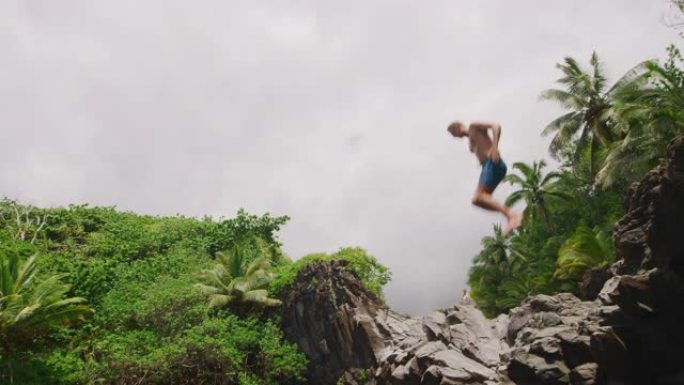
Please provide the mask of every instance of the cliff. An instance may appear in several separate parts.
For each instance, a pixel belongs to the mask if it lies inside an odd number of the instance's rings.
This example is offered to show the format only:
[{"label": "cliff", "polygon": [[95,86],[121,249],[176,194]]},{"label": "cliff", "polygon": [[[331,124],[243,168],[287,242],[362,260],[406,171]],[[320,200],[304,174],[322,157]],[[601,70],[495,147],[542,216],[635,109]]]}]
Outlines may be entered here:
[{"label": "cliff", "polygon": [[601,288],[596,299],[585,302],[566,292],[552,296],[539,295],[529,298],[520,306],[493,320],[486,319],[474,305],[466,303],[435,311],[423,317],[411,317],[392,311],[371,293],[364,289],[341,261],[315,263],[303,269],[285,303],[283,319],[285,333],[310,359],[309,381],[313,384],[330,385],[340,382],[347,384],[447,385],[466,384],[684,384],[684,242],[680,237],[684,236],[684,135],[673,140],[663,161],[632,189],[626,203],[626,215],[616,224],[616,245],[619,261],[593,277],[585,287]]}]

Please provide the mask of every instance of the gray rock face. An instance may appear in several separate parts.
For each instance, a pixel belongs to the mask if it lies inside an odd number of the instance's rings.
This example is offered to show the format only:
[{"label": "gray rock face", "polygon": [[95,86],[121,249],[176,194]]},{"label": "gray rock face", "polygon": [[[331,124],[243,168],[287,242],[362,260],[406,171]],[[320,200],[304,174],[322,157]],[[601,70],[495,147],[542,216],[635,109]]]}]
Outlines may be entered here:
[{"label": "gray rock face", "polygon": [[423,317],[411,317],[394,312],[361,286],[340,261],[310,265],[300,272],[295,288],[286,299],[283,319],[286,336],[300,346],[311,361],[310,384],[334,385],[340,378],[344,384],[401,385],[510,384],[637,385],[684,384],[684,237],[684,135],[673,141],[663,162],[633,189],[627,204],[627,213],[616,225],[616,248],[620,261],[589,277],[586,284],[587,296],[596,300],[582,301],[571,294],[539,295],[528,298],[520,306],[493,320],[487,320],[474,305],[466,303],[433,312]]},{"label": "gray rock face", "polygon": [[382,302],[361,286],[354,276],[345,269],[346,264],[341,260],[307,265],[299,274],[295,286],[284,301],[283,328],[288,339],[297,344],[310,360],[309,379],[310,384],[333,385],[341,378],[344,384],[474,384],[497,383],[501,378],[497,370],[501,365],[501,357],[508,353],[508,344],[501,338],[505,325],[490,323],[473,304],[462,304],[452,308],[435,311],[423,317],[410,317],[392,311],[384,306]]},{"label": "gray rock face", "polygon": [[300,272],[295,285],[284,302],[283,319],[283,330],[288,339],[298,344],[309,360],[309,381],[320,384],[335,384],[345,371],[352,368],[367,368],[375,366],[385,353],[386,339],[391,338],[391,327],[405,327],[402,323],[406,317],[390,312],[379,299],[361,285],[357,278],[345,269],[346,263],[342,261],[333,261],[306,266]]},{"label": "gray rock face", "polygon": [[501,362],[500,356],[507,351],[507,346],[496,334],[492,324],[473,305],[463,304],[452,308],[436,311],[424,317],[409,321],[414,327],[407,333],[399,333],[392,336],[392,340],[388,345],[387,354],[379,363],[374,380],[379,384],[421,384],[425,383],[448,384],[482,384],[486,381],[493,381],[500,378],[495,369]]},{"label": "gray rock face", "polygon": [[684,277],[684,176],[684,134],[672,141],[661,164],[653,170],[637,185],[633,187],[631,195],[627,202],[627,214],[616,224],[616,251],[621,259],[614,266],[618,275],[606,282],[599,297],[603,303],[612,303],[618,307],[604,323],[605,327],[592,337],[592,345],[596,361],[609,379],[632,384],[667,384],[684,383]]},{"label": "gray rock face", "polygon": [[526,384],[569,384],[571,370],[584,363],[594,361],[591,351],[590,342],[591,334],[599,329],[600,314],[595,303],[581,301],[570,294],[563,293],[555,296],[540,295],[529,298],[519,307],[510,312],[510,322],[507,336],[512,345],[513,352],[507,366],[508,375],[515,383]]},{"label": "gray rock face", "polygon": [[595,300],[602,289],[607,280],[614,276],[615,274],[610,264],[605,264],[595,268],[588,269],[583,275],[582,279],[579,283],[579,297],[583,300],[587,300],[591,301]]}]

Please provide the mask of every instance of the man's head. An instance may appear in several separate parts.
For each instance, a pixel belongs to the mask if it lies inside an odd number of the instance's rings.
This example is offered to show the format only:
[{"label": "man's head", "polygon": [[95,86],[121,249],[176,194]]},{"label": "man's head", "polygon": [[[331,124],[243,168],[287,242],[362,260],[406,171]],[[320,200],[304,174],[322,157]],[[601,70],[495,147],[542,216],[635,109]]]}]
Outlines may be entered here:
[{"label": "man's head", "polygon": [[455,121],[448,126],[448,131],[452,136],[460,138],[468,135],[467,130],[465,124],[460,121]]}]

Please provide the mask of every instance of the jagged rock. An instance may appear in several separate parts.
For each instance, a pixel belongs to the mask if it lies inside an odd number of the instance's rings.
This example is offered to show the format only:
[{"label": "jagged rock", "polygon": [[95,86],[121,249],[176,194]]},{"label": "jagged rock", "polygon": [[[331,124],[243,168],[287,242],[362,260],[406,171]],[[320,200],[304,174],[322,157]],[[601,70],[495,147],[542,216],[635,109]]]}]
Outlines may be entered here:
[{"label": "jagged rock", "polygon": [[[283,311],[283,329],[287,338],[296,343],[310,361],[309,381],[321,384],[336,384],[344,371],[353,368],[368,368],[375,367],[378,361],[385,353],[389,326],[381,325],[388,316],[389,311],[379,299],[361,285],[358,279],[345,269],[346,264],[343,260],[307,265],[299,273],[295,285],[284,302],[286,305]],[[401,319],[400,315],[394,314],[390,317]]]},{"label": "jagged rock", "polygon": [[[487,320],[482,313],[473,306],[469,304],[463,304],[460,306],[454,307],[450,315],[454,318],[458,319],[461,323],[454,326],[464,325],[459,330],[468,331],[459,336],[452,333],[452,344],[458,347],[465,355],[482,364],[491,367],[495,367],[499,364],[502,353],[506,353],[508,346],[501,339],[495,328],[491,321]],[[466,343],[460,346],[458,344],[463,342],[463,336],[467,337]]]},{"label": "jagged rock", "polygon": [[583,364],[593,362],[594,358],[592,354],[590,340],[592,339],[588,336],[584,336],[576,334],[565,334],[560,336],[560,345],[563,358],[567,366],[572,369]]},{"label": "jagged rock", "polygon": [[440,341],[434,341],[426,344],[416,351],[414,356],[417,360],[420,367],[427,367],[432,361],[432,356],[436,353],[444,350],[448,348]]},{"label": "jagged rock", "polygon": [[423,318],[423,328],[429,340],[440,340],[445,343],[449,342],[451,338],[449,326],[446,321],[447,321],[446,316],[443,311],[436,311],[429,314]]},{"label": "jagged rock", "polygon": [[457,350],[444,350],[434,354],[434,362],[444,369],[443,373],[448,373],[448,377],[455,379],[457,378],[463,381],[472,379],[479,380],[493,379],[495,376],[495,372],[491,369],[465,356]]},{"label": "jagged rock", "polygon": [[597,383],[598,367],[597,363],[586,363],[582,365],[575,368],[570,372],[569,377],[571,385],[594,385]]},{"label": "jagged rock", "polygon": [[545,385],[566,384],[570,383],[568,375],[570,371],[562,361],[552,360],[548,361],[544,358],[534,354],[527,353],[521,350],[515,351],[508,366],[508,375],[515,383],[526,384],[541,384]]},{"label": "jagged rock", "polygon": [[403,383],[408,373],[408,371],[406,367],[399,365],[401,366],[398,366],[393,370],[391,374],[391,378],[393,382],[402,383]]},{"label": "jagged rock", "polygon": [[561,358],[561,347],[560,340],[556,338],[552,337],[546,337],[535,340],[530,346],[529,352],[537,355],[542,357],[546,359],[556,359]]},{"label": "jagged rock", "polygon": [[[519,307],[511,310],[509,314],[510,320],[508,325],[507,338],[509,344],[514,343],[517,335],[524,328],[529,328],[540,329],[549,327],[553,327],[563,324],[560,313],[565,311],[565,315],[576,316],[586,316],[589,310],[584,307],[575,307],[580,301],[572,295],[560,297],[556,297],[544,295],[538,295],[529,298]],[[580,310],[587,310],[582,314]]]},{"label": "jagged rock", "polygon": [[586,270],[579,284],[579,298],[586,301],[591,301],[595,300],[602,289],[607,280],[614,276],[614,274],[610,264],[604,264],[604,265]]},{"label": "jagged rock", "polygon": [[406,365],[407,373],[406,379],[408,383],[414,383],[420,380],[421,374],[420,367],[419,367],[417,358],[413,356]]},{"label": "jagged rock", "polygon": [[432,365],[424,373],[421,379],[420,385],[440,385],[441,379],[441,369],[437,366]]},{"label": "jagged rock", "polygon": [[592,349],[601,369],[605,371],[608,379],[624,379],[634,384],[665,384],[680,373],[684,367],[684,307],[684,242],[682,238],[684,226],[684,134],[672,141],[661,164],[653,170],[637,185],[632,188],[627,204],[627,213],[616,225],[616,251],[621,260],[616,265],[618,276],[606,283],[600,297],[603,303],[608,299],[618,306],[620,310],[611,312],[611,320],[603,323],[609,327],[592,336]]},{"label": "jagged rock", "polygon": [[606,282],[601,290],[597,296],[601,303],[605,305],[614,305],[614,298],[618,297],[619,295],[618,287],[620,282],[620,276],[615,276],[606,281]]}]

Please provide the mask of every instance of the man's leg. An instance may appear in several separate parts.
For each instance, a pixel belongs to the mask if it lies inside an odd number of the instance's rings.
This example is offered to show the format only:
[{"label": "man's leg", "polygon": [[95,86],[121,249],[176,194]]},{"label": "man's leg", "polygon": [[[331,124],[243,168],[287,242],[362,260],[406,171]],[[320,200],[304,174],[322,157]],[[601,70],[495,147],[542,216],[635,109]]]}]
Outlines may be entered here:
[{"label": "man's leg", "polygon": [[495,200],[492,195],[493,190],[482,185],[479,184],[472,201],[473,205],[477,206],[490,211],[495,211],[499,212],[507,218],[507,225],[503,233],[506,235],[520,226],[522,222],[522,213],[513,213],[509,208]]},{"label": "man's leg", "polygon": [[509,220],[511,216],[511,212],[509,208],[501,204],[493,198],[491,189],[481,185],[478,185],[477,189],[474,196],[473,195],[472,204],[481,208],[491,211],[497,211],[502,214]]}]

